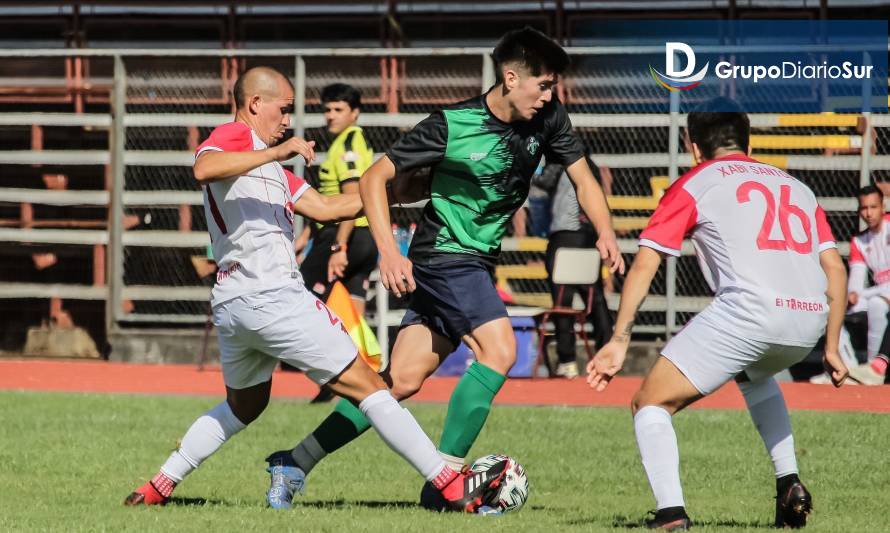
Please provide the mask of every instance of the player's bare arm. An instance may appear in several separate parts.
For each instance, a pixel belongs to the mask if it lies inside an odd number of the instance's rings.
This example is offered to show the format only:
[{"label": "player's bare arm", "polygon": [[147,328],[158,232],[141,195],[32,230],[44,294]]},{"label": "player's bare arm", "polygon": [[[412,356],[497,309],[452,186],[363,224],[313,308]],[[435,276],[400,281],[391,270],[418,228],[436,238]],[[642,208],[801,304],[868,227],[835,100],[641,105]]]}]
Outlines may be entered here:
[{"label": "player's bare arm", "polygon": [[644,246],[639,249],[625,281],[621,296],[613,337],[604,347],[600,349],[588,365],[588,382],[592,388],[602,391],[606,388],[613,376],[621,370],[626,356],[636,315],[649,290],[652,281],[662,262],[661,254],[653,249]]},{"label": "player's bare arm", "polygon": [[303,215],[319,222],[329,222],[353,219],[360,215],[362,207],[361,199],[358,194],[342,194],[330,196],[322,195],[313,189],[309,188],[300,197],[294,205],[294,212]]},{"label": "player's bare arm", "polygon": [[820,253],[820,263],[828,280],[828,288],[826,292],[829,309],[824,357],[823,362],[826,371],[830,375],[832,382],[836,387],[840,387],[847,377],[848,371],[839,353],[839,339],[846,309],[845,300],[847,281],[846,270],[843,262],[836,248],[831,248]]},{"label": "player's bare arm", "polygon": [[245,151],[239,152],[207,151],[201,154],[195,163],[193,170],[195,178],[199,183],[203,184],[227,179],[245,174],[251,170],[273,161],[286,161],[299,155],[304,157],[309,164],[315,159],[314,147],[316,142],[294,137],[275,146],[261,150]]},{"label": "player's bare arm", "polygon": [[610,213],[604,193],[594,177],[586,159],[583,157],[567,167],[566,171],[576,190],[576,194],[580,205],[593,224],[598,234],[598,240],[596,244],[604,262],[610,267],[610,271],[624,273],[625,267],[624,259],[619,250],[615,233],[612,227]]},{"label": "player's bare arm", "polygon": [[392,234],[386,186],[387,182],[395,177],[396,170],[394,164],[387,156],[383,156],[366,171],[359,181],[360,194],[372,234],[380,254],[379,269],[381,280],[385,287],[399,297],[412,291],[416,288],[410,260],[400,254]]}]

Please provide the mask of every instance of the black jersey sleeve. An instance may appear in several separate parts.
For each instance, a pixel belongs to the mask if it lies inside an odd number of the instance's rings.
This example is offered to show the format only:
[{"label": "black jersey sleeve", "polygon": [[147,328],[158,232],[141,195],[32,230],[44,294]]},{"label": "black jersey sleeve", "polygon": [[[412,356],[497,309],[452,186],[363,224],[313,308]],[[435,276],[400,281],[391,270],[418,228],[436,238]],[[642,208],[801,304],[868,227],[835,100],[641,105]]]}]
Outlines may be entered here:
[{"label": "black jersey sleeve", "polygon": [[568,166],[585,156],[584,147],[573,131],[571,121],[565,108],[560,101],[553,101],[553,110],[547,120],[547,136],[545,144],[545,156],[548,162]]},{"label": "black jersey sleeve", "polygon": [[444,115],[440,110],[428,116],[403,136],[387,150],[386,155],[392,161],[398,172],[404,172],[423,167],[431,166],[441,162],[445,155],[447,142],[447,123]]}]

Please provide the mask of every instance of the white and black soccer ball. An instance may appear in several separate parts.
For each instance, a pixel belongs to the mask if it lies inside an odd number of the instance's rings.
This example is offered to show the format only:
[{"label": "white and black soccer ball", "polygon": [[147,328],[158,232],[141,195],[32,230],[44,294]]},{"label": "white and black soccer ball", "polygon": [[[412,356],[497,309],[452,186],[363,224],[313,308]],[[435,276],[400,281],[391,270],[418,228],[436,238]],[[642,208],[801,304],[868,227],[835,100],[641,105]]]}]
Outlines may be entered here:
[{"label": "white and black soccer ball", "polygon": [[529,482],[524,467],[511,457],[501,454],[492,454],[476,459],[469,469],[479,472],[484,472],[501,462],[506,460],[508,462],[505,475],[498,489],[491,495],[486,498],[484,504],[505,513],[517,511],[525,504],[529,495]]}]

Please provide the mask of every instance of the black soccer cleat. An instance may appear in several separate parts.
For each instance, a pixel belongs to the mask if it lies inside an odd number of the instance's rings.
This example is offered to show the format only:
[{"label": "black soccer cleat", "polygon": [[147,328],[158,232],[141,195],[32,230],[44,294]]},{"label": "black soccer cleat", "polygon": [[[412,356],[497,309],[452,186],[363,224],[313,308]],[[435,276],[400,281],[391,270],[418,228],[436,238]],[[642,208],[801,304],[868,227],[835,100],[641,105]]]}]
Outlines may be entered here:
[{"label": "black soccer cleat", "polygon": [[656,511],[652,519],[646,519],[646,528],[667,531],[688,531],[692,526],[691,520],[687,514],[684,507],[669,507]]},{"label": "black soccer cleat", "polygon": [[775,528],[801,528],[806,526],[807,516],[812,512],[812,497],[796,475],[784,477],[777,481],[777,486]]},{"label": "black soccer cleat", "polygon": [[437,512],[442,512],[446,510],[447,502],[442,494],[431,482],[427,481],[423,485],[420,496],[420,506],[426,509]]}]

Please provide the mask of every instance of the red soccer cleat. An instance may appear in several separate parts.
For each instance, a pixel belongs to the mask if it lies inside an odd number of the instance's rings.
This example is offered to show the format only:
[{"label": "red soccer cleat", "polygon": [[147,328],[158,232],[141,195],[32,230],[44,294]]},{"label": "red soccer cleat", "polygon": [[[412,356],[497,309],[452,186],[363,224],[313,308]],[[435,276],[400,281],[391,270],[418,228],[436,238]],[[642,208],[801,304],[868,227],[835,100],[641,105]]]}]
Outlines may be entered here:
[{"label": "red soccer cleat", "polygon": [[155,487],[150,480],[129,495],[124,501],[124,506],[153,505],[164,505],[168,500],[168,498],[162,495]]},{"label": "red soccer cleat", "polygon": [[485,504],[485,500],[496,491],[505,477],[508,464],[506,460],[483,472],[476,472],[466,467],[441,489],[441,495],[444,499],[445,510],[471,513],[475,513],[479,507]]}]

